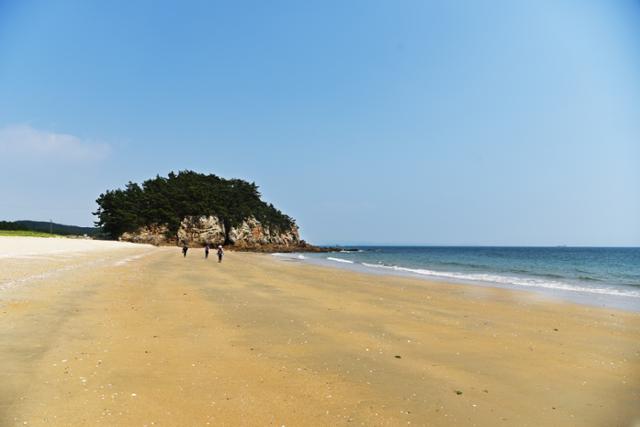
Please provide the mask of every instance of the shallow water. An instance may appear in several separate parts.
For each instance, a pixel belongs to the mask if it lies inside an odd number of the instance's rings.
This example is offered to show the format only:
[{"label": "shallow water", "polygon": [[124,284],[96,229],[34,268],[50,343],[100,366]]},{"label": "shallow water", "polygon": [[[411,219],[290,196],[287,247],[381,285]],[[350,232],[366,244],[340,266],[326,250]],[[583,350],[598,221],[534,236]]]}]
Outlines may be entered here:
[{"label": "shallow water", "polygon": [[355,251],[326,254],[304,254],[303,258],[311,262],[369,272],[408,275],[440,280],[531,290],[581,303],[640,311],[640,248],[542,247],[364,247],[354,247]]}]

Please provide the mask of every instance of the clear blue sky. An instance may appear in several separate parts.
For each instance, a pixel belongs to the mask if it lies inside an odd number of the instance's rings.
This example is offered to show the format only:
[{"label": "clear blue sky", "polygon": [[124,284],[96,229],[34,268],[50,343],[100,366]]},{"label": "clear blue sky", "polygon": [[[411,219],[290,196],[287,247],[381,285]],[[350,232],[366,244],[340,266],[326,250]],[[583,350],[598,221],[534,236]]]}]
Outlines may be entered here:
[{"label": "clear blue sky", "polygon": [[0,219],[38,219],[90,226],[96,197],[105,190],[174,170],[188,169],[257,181],[266,199],[297,219],[305,239],[315,243],[574,245],[640,245],[640,2],[619,0],[444,1],[257,1],[212,2],[0,0]]}]

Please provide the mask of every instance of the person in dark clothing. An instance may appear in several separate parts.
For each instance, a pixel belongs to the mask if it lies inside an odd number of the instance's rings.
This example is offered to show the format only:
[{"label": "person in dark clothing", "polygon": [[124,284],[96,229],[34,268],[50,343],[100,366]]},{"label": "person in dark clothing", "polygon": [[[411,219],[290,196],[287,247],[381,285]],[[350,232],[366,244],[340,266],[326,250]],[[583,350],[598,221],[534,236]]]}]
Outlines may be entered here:
[{"label": "person in dark clothing", "polygon": [[205,246],[205,259],[208,259],[210,249],[210,245],[207,243]]},{"label": "person in dark clothing", "polygon": [[186,257],[188,249],[188,245],[185,243],[184,242],[182,249],[183,257]]},{"label": "person in dark clothing", "polygon": [[217,250],[218,262],[221,263],[223,258],[224,252],[222,245],[219,245]]}]

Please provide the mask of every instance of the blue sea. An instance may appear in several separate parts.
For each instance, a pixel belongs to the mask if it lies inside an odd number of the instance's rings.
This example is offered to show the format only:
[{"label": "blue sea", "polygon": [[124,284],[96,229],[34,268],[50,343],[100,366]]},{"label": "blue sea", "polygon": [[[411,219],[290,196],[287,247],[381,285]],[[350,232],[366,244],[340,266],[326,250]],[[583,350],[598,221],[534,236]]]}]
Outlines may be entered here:
[{"label": "blue sea", "polygon": [[276,255],[319,264],[373,273],[396,274],[450,282],[528,290],[579,303],[630,310],[640,311],[640,248],[542,247],[414,247],[363,246],[349,248],[339,252],[319,254],[280,254]]}]

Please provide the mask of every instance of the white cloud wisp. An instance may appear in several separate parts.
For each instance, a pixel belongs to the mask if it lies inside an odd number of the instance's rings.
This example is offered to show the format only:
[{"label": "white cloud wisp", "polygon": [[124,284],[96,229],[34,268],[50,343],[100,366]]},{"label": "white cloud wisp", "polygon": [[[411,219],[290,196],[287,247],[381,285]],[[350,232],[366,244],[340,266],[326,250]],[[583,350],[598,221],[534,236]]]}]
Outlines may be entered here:
[{"label": "white cloud wisp", "polygon": [[29,125],[11,125],[0,128],[0,157],[9,162],[13,156],[27,157],[31,159],[53,160],[71,162],[84,162],[101,160],[108,156],[110,149],[108,144],[85,141],[73,135],[40,130],[34,128]]}]

